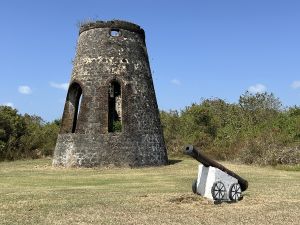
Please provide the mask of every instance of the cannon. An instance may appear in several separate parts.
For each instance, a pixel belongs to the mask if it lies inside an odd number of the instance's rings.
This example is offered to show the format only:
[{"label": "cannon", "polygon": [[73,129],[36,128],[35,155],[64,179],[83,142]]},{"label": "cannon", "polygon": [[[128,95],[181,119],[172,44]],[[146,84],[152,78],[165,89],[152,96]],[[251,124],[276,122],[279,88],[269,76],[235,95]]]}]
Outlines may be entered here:
[{"label": "cannon", "polygon": [[198,170],[198,177],[193,183],[192,188],[193,192],[201,195],[210,199],[218,202],[223,201],[238,201],[243,198],[242,193],[244,191],[248,188],[248,181],[244,179],[232,171],[215,161],[211,159],[204,154],[198,150],[192,145],[188,145],[185,149],[184,153],[192,157],[196,160],[201,163]]}]

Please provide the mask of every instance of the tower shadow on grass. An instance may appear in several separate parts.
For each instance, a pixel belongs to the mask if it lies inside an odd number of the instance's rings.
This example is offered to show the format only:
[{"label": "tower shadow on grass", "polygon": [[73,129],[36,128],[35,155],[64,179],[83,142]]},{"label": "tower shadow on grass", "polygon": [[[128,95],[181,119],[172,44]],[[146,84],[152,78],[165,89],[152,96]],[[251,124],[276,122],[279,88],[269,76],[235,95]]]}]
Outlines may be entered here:
[{"label": "tower shadow on grass", "polygon": [[184,160],[168,160],[168,165],[173,165],[181,162]]}]

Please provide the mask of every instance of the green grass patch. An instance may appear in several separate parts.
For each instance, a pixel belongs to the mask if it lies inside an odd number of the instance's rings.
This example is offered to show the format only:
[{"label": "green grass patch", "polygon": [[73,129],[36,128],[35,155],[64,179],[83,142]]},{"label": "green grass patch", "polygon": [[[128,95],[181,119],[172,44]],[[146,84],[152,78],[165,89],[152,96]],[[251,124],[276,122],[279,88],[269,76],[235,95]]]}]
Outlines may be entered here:
[{"label": "green grass patch", "polygon": [[274,167],[279,170],[292,171],[300,171],[300,164],[296,164],[298,165],[278,165]]}]

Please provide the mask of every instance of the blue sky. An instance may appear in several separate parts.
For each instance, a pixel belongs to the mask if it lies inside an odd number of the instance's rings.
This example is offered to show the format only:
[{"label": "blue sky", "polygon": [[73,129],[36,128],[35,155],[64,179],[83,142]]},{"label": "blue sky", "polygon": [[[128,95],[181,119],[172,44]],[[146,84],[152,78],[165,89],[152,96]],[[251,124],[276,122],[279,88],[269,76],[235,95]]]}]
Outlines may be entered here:
[{"label": "blue sky", "polygon": [[149,1],[135,0],[112,0],[108,1],[94,0],[77,1],[65,0],[40,1],[4,0],[0,4],[0,104],[11,104],[22,113],[36,114],[48,121],[61,117],[66,95],[65,88],[70,79],[72,68],[71,62],[75,55],[76,42],[78,37],[78,22],[91,19],[105,20],[118,19],[127,20],[138,24],[144,28],[155,88],[160,109],[181,109],[193,102],[199,102],[201,98],[219,97],[231,102],[237,102],[240,95],[247,90],[273,92],[287,106],[300,104],[300,0],[253,0],[249,1],[239,0],[174,0],[170,1],[156,0]]}]

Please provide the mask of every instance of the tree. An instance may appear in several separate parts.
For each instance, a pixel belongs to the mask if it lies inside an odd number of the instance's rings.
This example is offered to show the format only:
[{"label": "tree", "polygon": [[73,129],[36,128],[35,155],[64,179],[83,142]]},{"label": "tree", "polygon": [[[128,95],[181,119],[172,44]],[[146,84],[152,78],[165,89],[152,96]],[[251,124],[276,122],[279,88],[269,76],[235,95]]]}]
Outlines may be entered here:
[{"label": "tree", "polygon": [[262,93],[257,93],[253,94],[247,91],[242,95],[240,96],[239,100],[239,104],[249,122],[254,125],[257,124],[268,121],[268,120],[274,118],[272,117],[277,116],[282,109],[282,104],[279,99],[275,97],[273,93],[270,93],[270,94],[266,92]]},{"label": "tree", "polygon": [[182,139],[180,134],[181,128],[180,116],[178,111],[174,110],[172,111],[167,112],[165,111],[161,111],[160,114],[161,121],[163,129],[164,137],[166,146],[169,152],[169,153],[176,154],[180,153],[182,150]]},{"label": "tree", "polygon": [[24,158],[35,158],[50,155],[52,155],[56,142],[57,135],[59,130],[59,120],[56,120],[51,123],[45,123],[41,117],[34,115],[30,115],[26,114],[23,116],[19,114],[17,110],[10,107],[4,106],[0,106],[0,160],[12,160]]},{"label": "tree", "polygon": [[22,116],[18,114],[17,110],[7,106],[0,106],[0,160],[7,159],[12,159],[19,158],[22,154],[23,153],[19,151],[20,149],[20,139],[26,132],[26,125],[25,121]]}]

